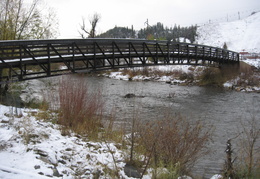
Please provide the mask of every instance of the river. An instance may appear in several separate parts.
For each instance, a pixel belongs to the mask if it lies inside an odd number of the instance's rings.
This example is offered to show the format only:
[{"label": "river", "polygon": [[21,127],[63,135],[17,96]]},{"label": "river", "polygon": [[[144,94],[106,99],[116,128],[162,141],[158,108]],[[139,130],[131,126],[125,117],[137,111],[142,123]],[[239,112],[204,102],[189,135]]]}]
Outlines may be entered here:
[{"label": "river", "polygon": [[[193,171],[195,175],[205,178],[209,178],[215,174],[220,173],[220,171],[223,167],[226,155],[225,152],[227,140],[236,136],[241,130],[241,123],[251,119],[254,117],[257,119],[257,126],[260,127],[260,93],[249,93],[230,91],[224,89],[212,87],[184,86],[172,85],[161,82],[153,82],[149,81],[143,82],[117,80],[101,77],[87,77],[86,79],[90,87],[94,89],[101,88],[103,92],[103,96],[106,102],[107,112],[116,111],[116,122],[119,124],[126,124],[132,120],[134,113],[137,113],[140,120],[157,120],[161,118],[167,113],[171,113],[171,115],[179,114],[186,117],[190,120],[202,120],[214,126],[213,142],[208,145],[211,150],[210,154],[201,159],[195,166]],[[136,97],[132,98],[125,98],[125,94],[135,94]]]}]

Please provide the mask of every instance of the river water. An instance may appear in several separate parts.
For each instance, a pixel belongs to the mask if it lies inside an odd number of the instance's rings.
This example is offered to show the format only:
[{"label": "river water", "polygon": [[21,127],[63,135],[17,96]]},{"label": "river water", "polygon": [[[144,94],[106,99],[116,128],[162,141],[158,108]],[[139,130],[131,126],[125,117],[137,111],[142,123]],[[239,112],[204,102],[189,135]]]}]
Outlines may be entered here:
[{"label": "river water", "polygon": [[[179,114],[186,117],[190,120],[202,120],[214,126],[213,141],[208,145],[211,150],[210,154],[201,159],[195,166],[193,171],[195,175],[205,178],[209,178],[215,174],[220,173],[226,157],[225,150],[227,140],[236,136],[241,130],[241,121],[244,122],[253,118],[253,117],[257,119],[257,127],[260,127],[260,93],[249,93],[229,91],[219,88],[210,87],[184,86],[172,85],[161,82],[153,82],[149,81],[143,82],[117,80],[101,77],[87,77],[86,79],[92,89],[96,90],[97,88],[102,89],[103,96],[105,100],[107,115],[113,111],[115,112],[116,121],[119,125],[126,124],[131,121],[134,116],[133,114],[137,114],[139,120],[157,120],[163,117],[166,113],[172,115]],[[137,97],[131,98],[125,98],[124,95],[132,93]]]}]

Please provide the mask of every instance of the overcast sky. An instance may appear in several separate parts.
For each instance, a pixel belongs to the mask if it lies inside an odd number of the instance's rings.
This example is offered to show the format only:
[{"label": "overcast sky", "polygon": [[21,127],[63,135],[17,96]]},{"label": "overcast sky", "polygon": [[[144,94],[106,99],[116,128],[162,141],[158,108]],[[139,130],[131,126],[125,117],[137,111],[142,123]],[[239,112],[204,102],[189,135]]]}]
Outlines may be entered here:
[{"label": "overcast sky", "polygon": [[51,7],[56,11],[57,17],[59,20],[59,28],[60,34],[58,38],[80,38],[78,31],[83,17],[85,18],[88,26],[90,27],[88,21],[91,15],[97,13],[101,15],[101,20],[98,25],[97,29],[98,33],[106,32],[108,30],[116,26],[121,27],[131,27],[133,24],[135,31],[145,27],[145,22],[148,18],[149,25],[153,25],[160,22],[169,27],[174,26],[174,24],[185,26],[198,24],[198,25],[210,22],[237,20],[239,17],[239,12],[241,18],[246,16],[255,11],[260,11],[260,0],[45,0],[46,4]]}]

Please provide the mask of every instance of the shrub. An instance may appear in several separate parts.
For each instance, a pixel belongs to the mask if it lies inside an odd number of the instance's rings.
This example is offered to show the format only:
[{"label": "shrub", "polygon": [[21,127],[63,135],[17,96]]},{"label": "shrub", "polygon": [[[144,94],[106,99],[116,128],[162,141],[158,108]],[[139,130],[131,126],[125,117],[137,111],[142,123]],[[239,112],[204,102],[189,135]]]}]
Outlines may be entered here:
[{"label": "shrub", "polygon": [[259,149],[260,151],[259,144],[259,137],[260,135],[259,122],[256,115],[255,114],[250,117],[252,118],[245,121],[246,122],[241,122],[242,131],[240,132],[238,145],[239,146],[237,159],[235,167],[237,174],[242,178],[259,178],[260,176],[260,158]]},{"label": "shrub", "polygon": [[101,122],[102,116],[103,104],[101,91],[98,89],[95,91],[90,91],[87,85],[86,79],[82,77],[78,76],[74,77],[75,76],[62,76],[59,87],[59,96],[60,106],[58,123],[64,125],[66,129],[71,129],[77,133],[86,134],[91,137],[97,136],[99,130],[102,126]]},{"label": "shrub", "polygon": [[252,71],[246,71],[242,72],[239,76],[239,78],[237,82],[237,85],[246,87],[247,86],[256,86],[260,85],[260,76],[256,74]]},{"label": "shrub", "polygon": [[142,126],[140,132],[139,130],[140,138],[139,145],[143,145],[145,149],[147,154],[151,156],[152,165],[155,169],[161,166],[168,168],[173,168],[172,166],[178,165],[178,170],[175,169],[179,175],[187,174],[192,167],[199,158],[209,152],[207,148],[207,143],[209,142],[212,132],[212,127],[208,127],[200,121],[193,122],[189,122],[187,119],[179,116],[172,118],[168,118],[161,120],[153,122],[149,122]]},{"label": "shrub", "polygon": [[207,85],[222,86],[225,81],[225,79],[222,74],[220,70],[216,68],[215,68],[211,67],[213,68],[208,68],[204,69],[204,70],[201,75],[200,78],[200,85],[207,86]]},{"label": "shrub", "polygon": [[194,80],[194,74],[192,72],[188,73],[183,72],[182,74],[181,72],[179,79],[182,80],[187,80],[193,82]]},{"label": "shrub", "polygon": [[142,68],[134,68],[132,69],[126,68],[122,70],[122,74],[124,75],[128,75],[130,79],[134,77],[139,75],[146,76],[150,76],[150,71],[148,67],[144,67]]}]

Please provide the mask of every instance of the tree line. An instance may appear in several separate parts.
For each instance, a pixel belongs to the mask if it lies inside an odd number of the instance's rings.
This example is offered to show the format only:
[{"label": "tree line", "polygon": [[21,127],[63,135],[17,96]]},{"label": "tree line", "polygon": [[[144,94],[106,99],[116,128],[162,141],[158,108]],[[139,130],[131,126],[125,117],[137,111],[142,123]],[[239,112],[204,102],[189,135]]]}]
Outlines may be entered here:
[{"label": "tree line", "polygon": [[159,22],[156,24],[151,26],[147,25],[147,27],[139,30],[134,30],[133,25],[131,28],[125,27],[117,27],[117,26],[112,29],[111,29],[106,32],[96,36],[96,37],[103,38],[135,38],[153,40],[153,39],[164,40],[168,40],[176,42],[181,40],[181,38],[188,42],[194,43],[197,35],[197,26],[182,27],[176,25],[173,27],[168,27],[163,25],[163,24]]}]

